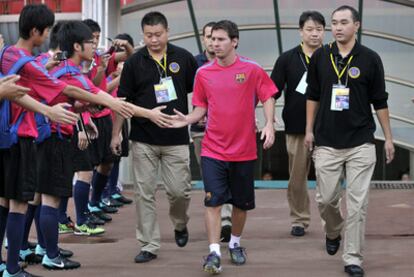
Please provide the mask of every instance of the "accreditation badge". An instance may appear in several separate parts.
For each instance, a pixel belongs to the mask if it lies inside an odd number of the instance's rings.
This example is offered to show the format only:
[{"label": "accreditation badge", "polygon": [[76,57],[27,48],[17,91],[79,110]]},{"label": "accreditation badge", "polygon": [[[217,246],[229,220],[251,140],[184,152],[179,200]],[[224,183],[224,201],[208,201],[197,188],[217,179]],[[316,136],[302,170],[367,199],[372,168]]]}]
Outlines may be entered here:
[{"label": "accreditation badge", "polygon": [[168,90],[167,86],[164,84],[156,84],[154,85],[154,89],[156,100],[156,101],[158,104],[162,103],[166,103],[170,101],[169,99]]},{"label": "accreditation badge", "polygon": [[349,88],[348,88],[343,85],[339,84],[335,84],[332,89],[331,104],[331,110],[334,111],[339,111],[348,110],[349,108],[349,95],[350,91]]},{"label": "accreditation badge", "polygon": [[169,100],[170,101],[172,101],[177,99],[177,96],[174,84],[172,78],[172,77],[161,78],[161,84],[167,85],[166,86],[168,90]]},{"label": "accreditation badge", "polygon": [[307,80],[307,71],[305,71],[299,83],[296,88],[296,91],[302,94],[305,94],[306,93],[307,85],[306,78]]}]

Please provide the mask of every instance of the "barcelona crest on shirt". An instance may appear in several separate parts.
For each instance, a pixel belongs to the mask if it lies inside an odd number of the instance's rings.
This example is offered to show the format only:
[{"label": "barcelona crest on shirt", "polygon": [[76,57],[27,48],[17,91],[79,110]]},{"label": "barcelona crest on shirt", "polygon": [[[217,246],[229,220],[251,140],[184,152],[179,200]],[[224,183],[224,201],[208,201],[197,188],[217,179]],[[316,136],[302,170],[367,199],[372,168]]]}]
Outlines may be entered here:
[{"label": "barcelona crest on shirt", "polygon": [[237,83],[242,83],[244,82],[246,78],[245,73],[238,73],[235,75],[235,79]]}]

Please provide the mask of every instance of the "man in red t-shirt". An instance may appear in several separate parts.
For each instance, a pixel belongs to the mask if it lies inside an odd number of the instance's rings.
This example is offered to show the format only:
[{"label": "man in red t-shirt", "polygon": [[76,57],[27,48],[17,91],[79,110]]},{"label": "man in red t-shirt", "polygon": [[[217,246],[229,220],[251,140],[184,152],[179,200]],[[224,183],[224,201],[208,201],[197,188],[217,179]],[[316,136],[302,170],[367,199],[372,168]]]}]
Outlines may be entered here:
[{"label": "man in red t-shirt", "polygon": [[229,203],[233,204],[232,221],[232,232],[229,244],[229,248],[232,264],[241,265],[246,262],[245,250],[240,245],[240,238],[246,221],[247,211],[255,208],[254,191],[254,163],[256,159],[255,108],[258,100],[262,101],[266,123],[262,131],[261,138],[264,142],[264,149],[271,147],[274,141],[274,96],[278,91],[273,82],[259,65],[252,61],[237,55],[236,50],[238,43],[238,28],[236,24],[226,19],[215,24],[212,29],[212,38],[216,59],[200,68],[197,73],[194,86],[193,104],[195,108],[191,114],[185,115],[178,112],[174,119],[165,125],[169,127],[181,127],[198,121],[208,112],[208,117],[205,136],[202,142],[201,161],[205,189],[206,223],[209,243],[210,253],[205,260],[203,267],[204,271],[214,274],[221,272],[220,235],[220,212],[222,204]]}]

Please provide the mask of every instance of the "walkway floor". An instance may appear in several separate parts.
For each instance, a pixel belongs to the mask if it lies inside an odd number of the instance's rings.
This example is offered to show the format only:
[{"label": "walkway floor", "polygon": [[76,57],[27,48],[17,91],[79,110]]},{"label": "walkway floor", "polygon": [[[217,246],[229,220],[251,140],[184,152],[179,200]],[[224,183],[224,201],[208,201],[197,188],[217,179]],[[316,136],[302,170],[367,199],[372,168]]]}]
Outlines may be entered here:
[{"label": "walkway floor", "polygon": [[[28,267],[29,272],[44,276],[110,276],[129,276],[172,277],[179,276],[204,277],[209,275],[201,271],[202,258],[208,251],[203,219],[203,191],[194,191],[190,211],[191,218],[189,223],[190,243],[184,248],[178,248],[175,244],[172,226],[168,216],[168,206],[164,191],[159,191],[157,196],[158,204],[158,213],[162,238],[162,248],[157,259],[147,264],[135,264],[133,260],[139,249],[135,236],[135,210],[133,205],[122,208],[111,223],[107,225],[107,233],[101,237],[89,238],[63,234],[60,239],[61,247],[73,250],[75,254],[74,259],[82,263],[82,267],[75,271],[47,271],[39,265]],[[249,214],[242,243],[247,249],[248,263],[243,266],[234,266],[230,264],[225,244],[222,248],[223,260],[223,277],[263,276],[292,277],[307,276],[344,276],[340,250],[336,256],[326,255],[324,248],[324,235],[315,203],[312,200],[312,222],[305,237],[297,238],[290,236],[289,216],[285,190],[256,190],[257,208]],[[365,264],[366,276],[379,277],[397,276],[402,277],[414,276],[414,190],[371,190],[366,235]],[[311,190],[311,196],[313,200],[315,191]],[[126,192],[128,196],[132,197],[132,192]],[[35,233],[30,239],[35,240]],[[73,214],[72,205],[69,212]]]}]

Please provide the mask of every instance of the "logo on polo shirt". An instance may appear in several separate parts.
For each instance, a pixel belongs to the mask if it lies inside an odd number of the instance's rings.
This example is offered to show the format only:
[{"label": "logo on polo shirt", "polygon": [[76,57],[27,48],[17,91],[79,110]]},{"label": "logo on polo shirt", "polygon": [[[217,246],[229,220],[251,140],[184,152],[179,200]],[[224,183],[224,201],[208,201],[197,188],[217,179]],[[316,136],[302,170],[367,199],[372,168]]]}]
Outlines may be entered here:
[{"label": "logo on polo shirt", "polygon": [[245,78],[245,73],[237,73],[235,76],[235,78],[236,82],[241,83],[243,83],[245,81],[246,77]]},{"label": "logo on polo shirt", "polygon": [[352,67],[348,70],[348,74],[351,78],[355,79],[359,77],[360,75],[360,69],[357,67]]},{"label": "logo on polo shirt", "polygon": [[169,64],[169,70],[173,73],[178,73],[180,69],[180,67],[178,63],[177,62],[173,62]]}]

